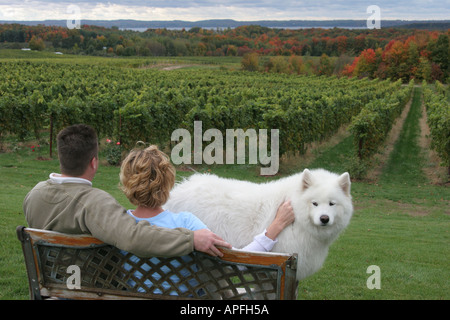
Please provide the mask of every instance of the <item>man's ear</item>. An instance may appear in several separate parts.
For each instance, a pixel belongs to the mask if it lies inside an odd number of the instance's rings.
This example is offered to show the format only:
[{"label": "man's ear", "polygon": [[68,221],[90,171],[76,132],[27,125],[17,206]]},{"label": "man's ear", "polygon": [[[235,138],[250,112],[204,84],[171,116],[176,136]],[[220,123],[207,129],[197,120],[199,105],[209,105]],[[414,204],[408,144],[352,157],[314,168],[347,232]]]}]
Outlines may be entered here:
[{"label": "man's ear", "polygon": [[97,157],[93,157],[90,162],[90,166],[95,170],[99,169],[98,168],[98,159]]}]

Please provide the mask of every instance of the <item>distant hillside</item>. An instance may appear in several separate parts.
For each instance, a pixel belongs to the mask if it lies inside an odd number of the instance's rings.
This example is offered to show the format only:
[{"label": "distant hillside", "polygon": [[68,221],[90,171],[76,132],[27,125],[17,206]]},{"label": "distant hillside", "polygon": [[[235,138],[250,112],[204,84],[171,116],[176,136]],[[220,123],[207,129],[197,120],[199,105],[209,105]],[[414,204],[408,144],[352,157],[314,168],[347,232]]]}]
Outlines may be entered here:
[{"label": "distant hillside", "polygon": [[[209,28],[233,28],[245,25],[257,25],[265,27],[280,28],[331,28],[335,27],[340,28],[367,28],[367,20],[272,20],[250,21],[238,21],[230,19],[214,19],[212,20],[203,20],[194,22],[177,20],[171,21],[150,21],[128,20],[82,20],[81,24],[100,26],[110,28],[112,27],[125,28],[191,28],[196,27]],[[381,20],[381,28],[395,27],[436,30],[442,30],[450,28],[450,20]],[[16,23],[26,25],[37,25],[39,24],[49,26],[66,26],[66,20],[23,21],[6,21],[2,20],[0,23],[5,24]]]},{"label": "distant hillside", "polygon": [[[256,61],[263,56],[262,65],[252,62],[250,70],[256,64],[261,70],[268,71],[327,75],[331,74],[396,80],[400,79],[407,84],[410,79],[447,82],[450,75],[450,69],[448,56],[450,39],[448,30],[430,30],[440,23],[434,22],[418,22],[376,29],[358,26],[356,21],[322,21],[314,28],[313,22],[309,21],[310,25],[301,27],[291,20],[289,29],[285,26],[290,21],[279,21],[277,26],[267,22],[271,27],[256,25],[233,26],[234,20],[223,20],[192,22],[172,21],[163,26],[157,23],[153,25],[149,22],[127,20],[103,21],[104,22],[82,21],[80,29],[69,30],[64,21],[57,21],[63,26],[55,26],[56,22],[38,25],[12,24],[0,24],[0,49],[22,49],[56,51],[65,54],[80,54],[104,56],[140,56],[144,57],[161,56],[240,56],[243,61],[252,60]],[[309,57],[320,57],[317,63],[312,63]],[[446,26],[450,24],[449,20],[439,25]],[[332,27],[338,23],[342,23],[342,27]],[[416,30],[421,27],[428,30]],[[307,57],[304,63],[301,57]]]}]

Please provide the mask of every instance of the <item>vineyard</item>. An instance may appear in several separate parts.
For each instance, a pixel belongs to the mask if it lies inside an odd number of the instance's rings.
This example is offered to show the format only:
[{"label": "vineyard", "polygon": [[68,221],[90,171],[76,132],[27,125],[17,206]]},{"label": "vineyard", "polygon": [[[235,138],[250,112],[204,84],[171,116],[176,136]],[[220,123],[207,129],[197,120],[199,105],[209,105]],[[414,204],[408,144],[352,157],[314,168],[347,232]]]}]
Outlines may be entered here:
[{"label": "vineyard", "polygon": [[[204,130],[215,128],[223,132],[227,129],[280,129],[280,155],[303,153],[309,144],[329,138],[341,127],[349,124],[354,137],[354,155],[360,159],[370,158],[388,133],[393,122],[399,115],[409,98],[413,87],[413,82],[404,87],[400,81],[356,79],[318,76],[300,76],[200,68],[163,71],[149,68],[145,69],[128,68],[109,65],[63,64],[52,62],[9,61],[0,63],[0,140],[5,133],[17,135],[20,140],[32,135],[39,140],[42,130],[50,130],[55,134],[65,126],[76,123],[86,123],[95,127],[100,137],[107,137],[128,149],[140,141],[169,146],[172,132],[179,128],[185,128],[193,132],[194,121],[202,121]],[[435,148],[447,148],[445,139],[435,138]],[[439,133],[432,135],[439,137]]]},{"label": "vineyard", "polygon": [[434,92],[424,81],[423,86],[423,93],[425,105],[428,116],[428,122],[432,139],[432,148],[436,150],[442,160],[447,167],[449,176],[450,176],[450,98],[450,92],[447,87],[447,91],[439,81],[436,81],[435,87],[437,92]]},{"label": "vineyard", "polygon": [[[95,178],[94,186],[108,192],[126,208],[130,208],[130,203],[118,186],[119,162],[110,162],[109,155],[115,160],[139,141],[161,145],[166,152],[177,147],[170,137],[175,129],[186,128],[192,135],[195,121],[202,121],[203,132],[210,128],[218,129],[224,134],[226,129],[279,129],[280,172],[270,177],[260,174],[259,165],[221,165],[177,166],[177,178],[182,179],[191,175],[191,170],[214,173],[220,176],[261,183],[285,177],[304,168],[323,168],[338,173],[347,170],[352,178],[352,197],[355,211],[349,226],[331,247],[327,260],[322,269],[311,277],[300,281],[297,298],[322,300],[429,299],[449,299],[449,283],[448,250],[449,206],[448,175],[438,168],[440,162],[450,168],[450,88],[441,82],[408,84],[398,81],[240,71],[238,60],[213,60],[197,57],[178,57],[174,60],[154,58],[112,58],[64,55],[55,57],[50,53],[35,52],[34,58],[28,58],[28,52],[4,52],[0,52],[0,228],[4,242],[0,249],[0,299],[28,299],[28,286],[22,252],[15,231],[17,225],[27,225],[22,206],[24,197],[38,182],[47,179],[50,172],[59,172],[59,162],[56,155],[48,159],[46,153],[61,128],[74,123],[87,123],[95,127],[100,137],[100,157],[102,161]],[[369,265],[379,265],[382,273],[382,290],[369,290],[366,284],[369,276],[366,271]],[[167,65],[184,68],[164,70]],[[429,152],[430,143],[435,152]]]}]

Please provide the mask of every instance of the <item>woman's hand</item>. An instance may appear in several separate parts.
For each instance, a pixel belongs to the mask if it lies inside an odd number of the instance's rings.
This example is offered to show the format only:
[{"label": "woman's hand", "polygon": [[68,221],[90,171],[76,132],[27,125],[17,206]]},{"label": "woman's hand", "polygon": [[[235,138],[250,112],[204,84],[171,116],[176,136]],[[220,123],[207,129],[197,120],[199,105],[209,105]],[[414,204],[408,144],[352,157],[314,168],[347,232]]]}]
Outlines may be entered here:
[{"label": "woman's hand", "polygon": [[295,217],[292,206],[290,201],[286,201],[280,206],[278,210],[275,218],[271,225],[266,229],[266,236],[271,239],[275,240],[281,231],[286,227],[294,222]]}]

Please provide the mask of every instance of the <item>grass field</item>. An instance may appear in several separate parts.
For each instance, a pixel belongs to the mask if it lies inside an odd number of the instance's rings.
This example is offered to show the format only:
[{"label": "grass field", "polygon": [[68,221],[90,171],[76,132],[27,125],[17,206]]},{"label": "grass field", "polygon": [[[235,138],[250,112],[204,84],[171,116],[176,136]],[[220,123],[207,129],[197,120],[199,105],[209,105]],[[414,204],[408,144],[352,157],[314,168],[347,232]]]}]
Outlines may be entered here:
[{"label": "grass field", "polygon": [[[411,109],[398,139],[379,176],[369,181],[353,181],[352,186],[355,213],[349,226],[332,246],[323,268],[314,275],[300,282],[298,299],[450,299],[450,270],[449,266],[450,248],[450,193],[447,185],[430,183],[435,180],[425,174],[423,168],[433,166],[428,159],[428,150],[419,146],[421,108],[420,89],[416,89]],[[4,140],[8,152],[0,153],[0,228],[2,239],[0,246],[0,299],[28,299],[28,285],[20,245],[15,234],[16,225],[26,225],[22,210],[22,201],[29,190],[38,182],[48,178],[49,173],[59,171],[58,160],[37,160],[38,155],[37,147],[33,153],[31,146],[36,145],[36,141],[19,142],[7,136]],[[337,172],[344,171],[351,156],[352,137],[344,133],[335,143],[314,148],[307,160],[303,157],[285,159],[281,165],[280,174],[272,178],[258,176],[259,167],[250,165],[196,166],[197,172],[209,171],[222,176],[258,182],[281,177],[301,170],[305,167],[314,168],[321,167]],[[94,186],[110,193],[126,207],[131,207],[118,188],[118,168],[104,165],[99,170],[94,180]],[[379,266],[381,273],[381,289],[368,290],[366,284],[369,275],[366,271],[371,264]],[[48,156],[48,146],[42,146],[41,155]],[[190,171],[178,171],[179,177],[189,175]],[[117,60],[129,67],[131,61]],[[226,61],[233,66],[239,65],[234,61]]]}]

